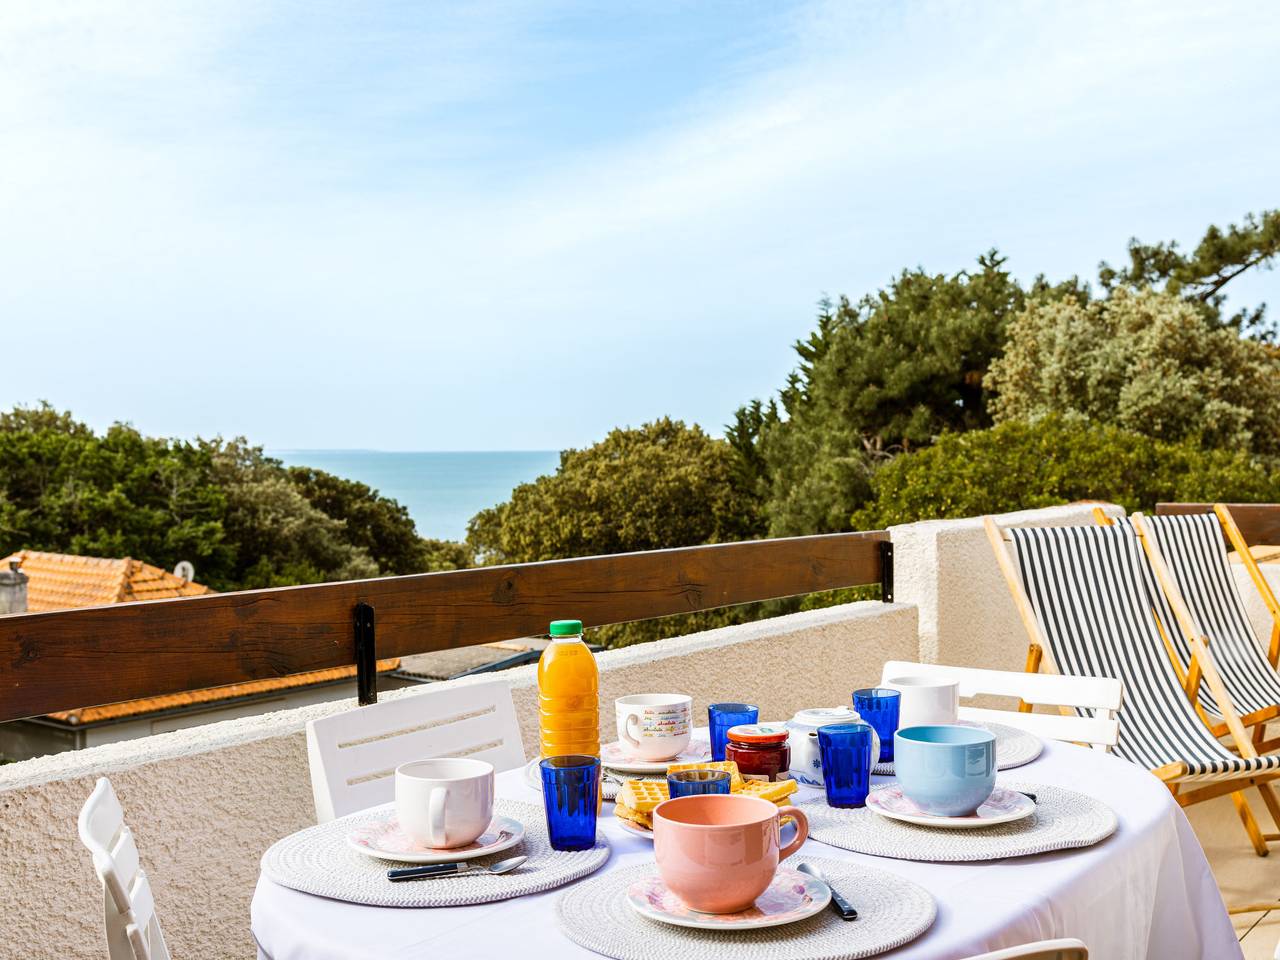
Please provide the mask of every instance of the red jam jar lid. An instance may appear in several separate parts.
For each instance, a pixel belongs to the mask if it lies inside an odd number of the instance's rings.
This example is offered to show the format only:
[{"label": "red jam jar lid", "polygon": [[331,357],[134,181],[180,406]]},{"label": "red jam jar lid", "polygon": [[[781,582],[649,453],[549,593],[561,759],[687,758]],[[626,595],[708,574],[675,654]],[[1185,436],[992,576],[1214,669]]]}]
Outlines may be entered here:
[{"label": "red jam jar lid", "polygon": [[727,732],[728,740],[740,743],[761,745],[780,744],[787,742],[789,730],[781,724],[762,723],[732,726]]}]

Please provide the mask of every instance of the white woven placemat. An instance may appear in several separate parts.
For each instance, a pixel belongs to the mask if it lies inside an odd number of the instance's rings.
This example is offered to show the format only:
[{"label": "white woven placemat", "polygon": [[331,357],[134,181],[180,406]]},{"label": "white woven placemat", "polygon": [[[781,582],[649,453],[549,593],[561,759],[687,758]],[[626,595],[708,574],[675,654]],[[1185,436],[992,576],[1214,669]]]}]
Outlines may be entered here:
[{"label": "white woven placemat", "polygon": [[[1038,758],[1043,750],[1043,741],[1037,736],[1029,732],[1007,725],[996,723],[975,723],[962,721],[960,725],[980,727],[988,730],[996,736],[996,755],[997,769],[1004,770],[1024,765]],[[877,764],[873,769],[873,774],[891,776],[895,773],[893,761]]]},{"label": "white woven placemat", "polygon": [[575,852],[554,851],[550,846],[542,808],[518,801],[497,800],[494,813],[519,820],[525,828],[525,839],[513,848],[469,862],[485,865],[523,853],[530,859],[519,868],[502,876],[475,875],[393,883],[386,878],[387,870],[398,865],[359,853],[348,845],[345,838],[353,826],[372,815],[368,810],[300,831],[275,843],[262,857],[262,873],[274,882],[310,894],[367,905],[407,907],[451,906],[489,902],[546,891],[593,873],[609,859],[609,846],[601,834],[592,849]]},{"label": "white woven placemat", "polygon": [[1058,850],[1090,846],[1110,837],[1118,825],[1114,812],[1099,800],[1064,788],[1040,784],[999,783],[1002,787],[1036,794],[1036,813],[1022,820],[985,828],[953,829],[915,825],[883,817],[867,808],[831,808],[820,795],[800,802],[809,819],[811,838],[848,850],[890,858],[940,862],[991,860],[1032,855]]},{"label": "white woven placemat", "polygon": [[652,863],[616,870],[573,886],[559,897],[556,908],[560,926],[567,937],[582,947],[616,960],[797,960],[856,960],[888,951],[912,941],[932,925],[937,911],[933,897],[923,888],[894,874],[851,863],[798,855],[787,863],[809,862],[818,867],[860,913],[858,921],[844,921],[828,908],[806,920],[778,927],[743,931],[703,930],[678,927],[640,916],[625,899],[629,886],[657,869]]}]

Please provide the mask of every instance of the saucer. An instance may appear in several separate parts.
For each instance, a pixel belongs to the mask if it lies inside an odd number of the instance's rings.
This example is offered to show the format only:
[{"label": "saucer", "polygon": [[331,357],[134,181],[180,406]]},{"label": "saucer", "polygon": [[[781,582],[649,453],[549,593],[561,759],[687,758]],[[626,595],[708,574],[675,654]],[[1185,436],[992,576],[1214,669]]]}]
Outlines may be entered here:
[{"label": "saucer", "polygon": [[652,841],[654,837],[653,830],[644,828],[636,822],[616,815],[615,813],[614,819],[618,826],[627,832],[642,838]]},{"label": "saucer", "polygon": [[991,795],[971,816],[949,817],[930,814],[922,810],[904,794],[899,784],[895,783],[872,791],[866,799],[866,807],[876,813],[888,818],[915,824],[950,829],[969,829],[986,827],[1012,822],[1026,818],[1035,812],[1036,803],[1024,794],[997,786]]},{"label": "saucer", "polygon": [[601,763],[610,769],[630,773],[665,773],[669,764],[707,761],[711,759],[711,749],[709,741],[704,739],[693,739],[685,750],[675,757],[659,761],[648,761],[636,758],[621,740],[601,746]]},{"label": "saucer", "polygon": [[357,826],[346,836],[348,845],[363,854],[385,860],[415,864],[435,864],[467,860],[499,852],[514,846],[523,840],[525,832],[521,823],[509,817],[495,816],[483,834],[471,844],[456,848],[431,848],[413,839],[401,829],[393,808],[385,808]]},{"label": "saucer", "polygon": [[770,885],[748,910],[730,914],[708,914],[692,910],[678,897],[670,891],[656,872],[633,884],[627,889],[627,900],[637,913],[650,919],[677,926],[715,930],[750,930],[793,923],[815,915],[828,905],[832,894],[826,884],[810,876],[785,867],[779,867]]}]

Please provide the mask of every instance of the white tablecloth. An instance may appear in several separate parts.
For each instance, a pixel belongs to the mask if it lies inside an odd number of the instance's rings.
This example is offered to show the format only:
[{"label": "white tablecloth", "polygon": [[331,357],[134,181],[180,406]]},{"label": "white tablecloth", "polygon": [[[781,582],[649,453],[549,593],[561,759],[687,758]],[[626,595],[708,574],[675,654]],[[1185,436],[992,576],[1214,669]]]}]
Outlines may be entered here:
[{"label": "white tablecloth", "polygon": [[[1001,780],[1049,783],[1087,792],[1111,805],[1121,826],[1109,840],[1088,849],[986,863],[936,864],[883,859],[854,854],[810,840],[799,853],[864,862],[898,873],[927,888],[938,901],[938,918],[931,930],[911,944],[885,956],[897,960],[950,960],[1039,939],[1074,936],[1086,941],[1095,960],[1228,960],[1242,955],[1204,854],[1189,824],[1163,784],[1125,761],[1085,748],[1050,742],[1037,762],[1001,773]],[[558,930],[552,907],[561,890],[502,902],[463,907],[420,909],[367,907],[302,894],[261,878],[252,903],[252,929],[263,954],[271,960],[323,960],[333,958],[436,957],[448,960],[489,957],[554,960],[597,956],[569,942]],[[614,853],[601,872],[652,860],[652,844],[618,828],[607,803],[600,819]],[[540,795],[526,785],[520,770],[498,776],[499,795],[541,803]],[[857,890],[846,891],[856,906]]]}]

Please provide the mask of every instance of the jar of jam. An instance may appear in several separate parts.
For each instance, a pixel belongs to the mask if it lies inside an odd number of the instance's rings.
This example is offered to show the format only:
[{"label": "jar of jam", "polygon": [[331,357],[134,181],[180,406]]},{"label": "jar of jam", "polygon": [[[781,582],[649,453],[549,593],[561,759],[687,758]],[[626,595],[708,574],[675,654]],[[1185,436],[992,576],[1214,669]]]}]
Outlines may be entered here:
[{"label": "jar of jam", "polygon": [[784,725],[764,723],[733,726],[727,732],[725,759],[736,763],[743,778],[772,781],[788,779],[791,760],[791,751],[788,741],[789,731]]}]

